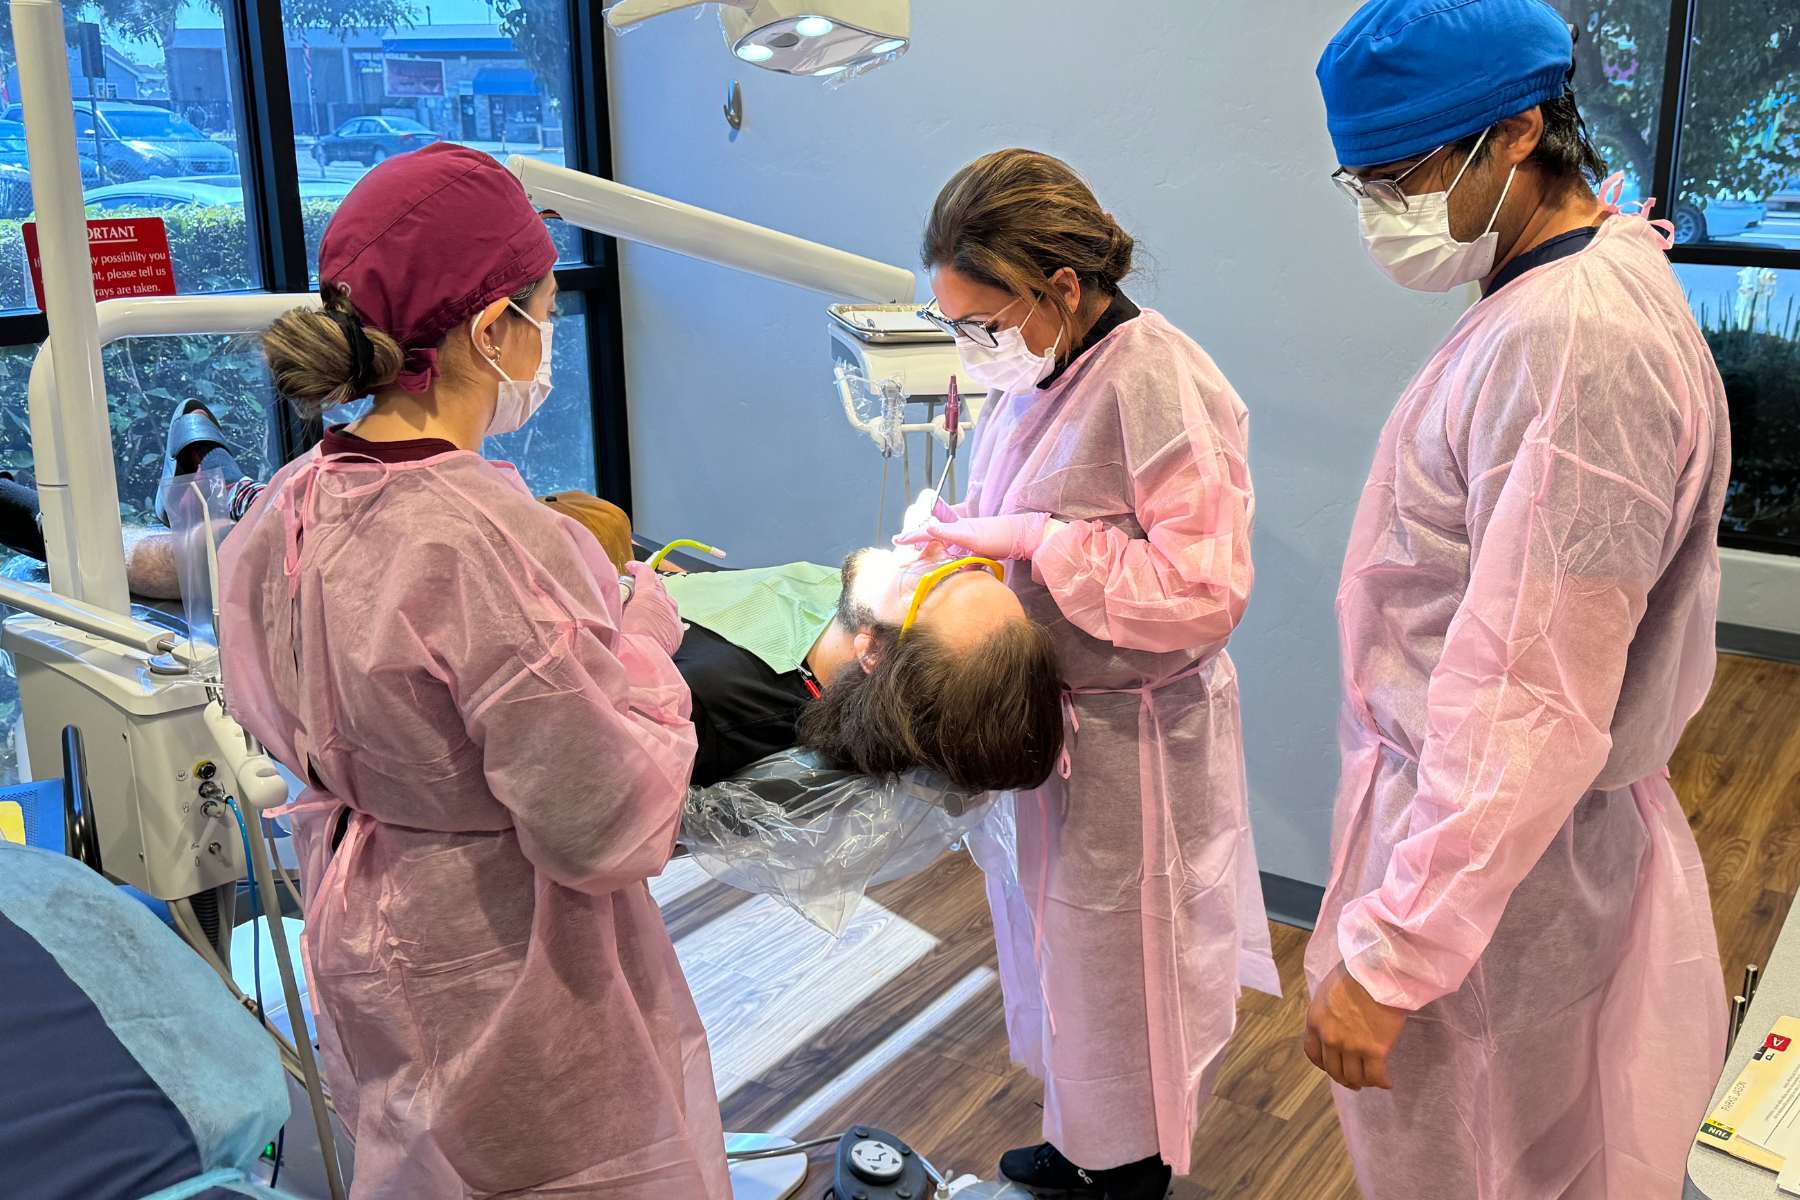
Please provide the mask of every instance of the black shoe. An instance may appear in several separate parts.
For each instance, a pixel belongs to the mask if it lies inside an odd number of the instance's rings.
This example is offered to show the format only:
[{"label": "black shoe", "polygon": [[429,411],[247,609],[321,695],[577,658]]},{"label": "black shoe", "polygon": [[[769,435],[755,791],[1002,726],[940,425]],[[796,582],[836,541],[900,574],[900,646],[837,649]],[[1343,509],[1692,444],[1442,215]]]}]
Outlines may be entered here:
[{"label": "black shoe", "polygon": [[1022,1150],[1009,1150],[1001,1156],[1001,1174],[1042,1200],[1105,1200],[1106,1193],[1093,1171],[1085,1171],[1063,1157],[1061,1151],[1045,1141],[1041,1146],[1027,1146]]},{"label": "black shoe", "polygon": [[1094,1173],[1103,1186],[1105,1200],[1166,1200],[1172,1184],[1172,1169],[1159,1157],[1154,1156],[1136,1163]]},{"label": "black shoe", "polygon": [[1095,1174],[1084,1171],[1066,1158],[1052,1145],[1046,1143],[1033,1147],[1014,1150],[1004,1154],[1000,1162],[1000,1171],[1004,1177],[1025,1188],[1043,1200],[1106,1200],[1106,1193]]},{"label": "black shoe", "polygon": [[187,472],[187,464],[181,460],[202,455],[211,447],[230,449],[230,445],[212,413],[198,399],[189,399],[178,406],[169,424],[158,496],[156,502],[156,515],[165,526],[171,523],[165,507],[167,484],[174,478]]}]

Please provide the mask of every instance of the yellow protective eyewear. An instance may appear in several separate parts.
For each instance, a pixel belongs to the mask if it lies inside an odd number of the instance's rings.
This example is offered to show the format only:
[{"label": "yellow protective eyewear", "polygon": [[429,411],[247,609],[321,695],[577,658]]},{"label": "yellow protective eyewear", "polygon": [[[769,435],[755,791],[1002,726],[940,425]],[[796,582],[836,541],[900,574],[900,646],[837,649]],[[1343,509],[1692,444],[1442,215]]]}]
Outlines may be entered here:
[{"label": "yellow protective eyewear", "polygon": [[1005,583],[1005,570],[1000,562],[988,558],[971,556],[950,561],[933,569],[922,578],[916,588],[909,609],[899,631],[902,638],[914,624],[924,600],[939,583],[953,575],[972,567],[978,567],[989,570],[999,582]]}]

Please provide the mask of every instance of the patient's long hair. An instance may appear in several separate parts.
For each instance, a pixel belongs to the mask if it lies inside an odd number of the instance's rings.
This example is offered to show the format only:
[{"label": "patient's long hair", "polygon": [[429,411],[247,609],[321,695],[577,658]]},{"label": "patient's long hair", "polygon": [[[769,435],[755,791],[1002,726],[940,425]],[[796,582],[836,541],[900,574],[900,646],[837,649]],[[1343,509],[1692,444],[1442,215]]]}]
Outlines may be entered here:
[{"label": "patient's long hair", "polygon": [[1060,672],[1049,633],[1029,618],[1009,622],[979,646],[955,652],[920,625],[901,638],[897,627],[875,622],[851,602],[846,587],[839,614],[848,628],[872,630],[878,657],[872,671],[853,660],[828,682],[820,698],[805,706],[799,724],[800,743],[826,755],[842,767],[868,774],[888,774],[924,765],[942,772],[959,786],[980,791],[1037,787],[1049,777],[1063,746]]}]

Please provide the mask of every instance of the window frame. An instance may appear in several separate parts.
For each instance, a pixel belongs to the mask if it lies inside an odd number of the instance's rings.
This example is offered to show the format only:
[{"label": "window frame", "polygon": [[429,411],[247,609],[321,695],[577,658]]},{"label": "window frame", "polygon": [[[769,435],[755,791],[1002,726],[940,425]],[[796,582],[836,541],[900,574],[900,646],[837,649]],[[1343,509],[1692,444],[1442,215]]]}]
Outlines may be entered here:
[{"label": "window frame", "polygon": [[[222,4],[232,101],[238,122],[238,153],[251,246],[264,292],[308,292],[312,290],[304,230],[281,0],[227,0]],[[590,382],[596,494],[631,511],[629,443],[616,241],[589,233],[583,235],[583,262],[559,266],[555,274],[562,292],[582,295]],[[605,26],[596,4],[566,0],[572,79],[565,159],[575,169],[611,179],[612,159],[605,50]],[[48,336],[47,320],[41,311],[0,312],[0,348],[42,343]],[[274,415],[280,457],[286,462],[303,450],[301,428],[287,405]]]},{"label": "window frame", "polygon": [[[1657,110],[1656,139],[1651,195],[1675,198],[1679,163],[1693,46],[1692,35],[1701,0],[1670,0],[1670,21],[1662,97]],[[1709,266],[1768,268],[1800,272],[1800,250],[1721,243],[1673,245],[1668,252],[1670,263]],[[1771,536],[1727,530],[1721,525],[1718,542],[1725,547],[1792,556],[1798,552],[1792,542]],[[1667,201],[1672,214],[1675,200]]]},{"label": "window frame", "polygon": [[[1657,112],[1655,153],[1650,195],[1675,198],[1683,121],[1687,106],[1692,47],[1692,33],[1700,0],[1671,0],[1669,43],[1666,55],[1662,97]],[[1670,248],[1669,255],[1671,262],[1699,265],[1753,267],[1800,270],[1800,251],[1722,243],[1701,243]],[[1667,201],[1671,213],[1676,200]]]}]

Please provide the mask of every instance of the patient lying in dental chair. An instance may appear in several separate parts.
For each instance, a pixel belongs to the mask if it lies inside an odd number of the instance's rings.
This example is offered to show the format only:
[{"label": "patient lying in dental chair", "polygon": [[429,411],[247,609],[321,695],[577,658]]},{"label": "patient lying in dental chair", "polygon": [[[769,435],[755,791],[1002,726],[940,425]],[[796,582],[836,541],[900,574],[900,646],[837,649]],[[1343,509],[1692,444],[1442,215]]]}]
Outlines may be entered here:
[{"label": "patient lying in dental chair", "polygon": [[[872,548],[852,553],[838,569],[809,563],[675,575],[665,581],[686,626],[674,661],[691,689],[699,745],[681,841],[709,873],[733,886],[778,897],[826,929],[839,933],[868,885],[920,871],[980,820],[988,792],[1034,787],[1049,776],[1063,744],[1060,680],[1048,634],[1027,617],[1012,590],[983,568],[957,571],[926,591],[904,636],[901,629],[923,577],[944,563],[903,550]],[[173,534],[159,528],[126,530],[128,578],[136,595],[178,597]],[[581,493],[562,493],[544,500],[596,537],[615,564],[632,555],[630,520],[614,505]],[[10,480],[0,480],[0,542],[42,559],[34,493]],[[255,502],[258,484],[225,482],[222,494],[233,508]]]},{"label": "patient lying in dental chair", "polygon": [[[885,548],[852,554],[838,570],[804,562],[769,568],[699,572],[665,580],[687,626],[674,660],[690,687],[699,746],[680,841],[712,877],[740,889],[777,898],[829,933],[842,934],[869,886],[921,872],[985,818],[989,792],[1034,786],[1049,775],[1062,746],[1059,672],[1044,629],[1027,619],[1014,593],[986,569],[957,570],[931,588],[918,585],[944,561]],[[618,561],[631,539],[626,516],[603,502],[564,499],[565,511],[583,522]],[[908,611],[922,589],[914,623],[901,634]]]}]

